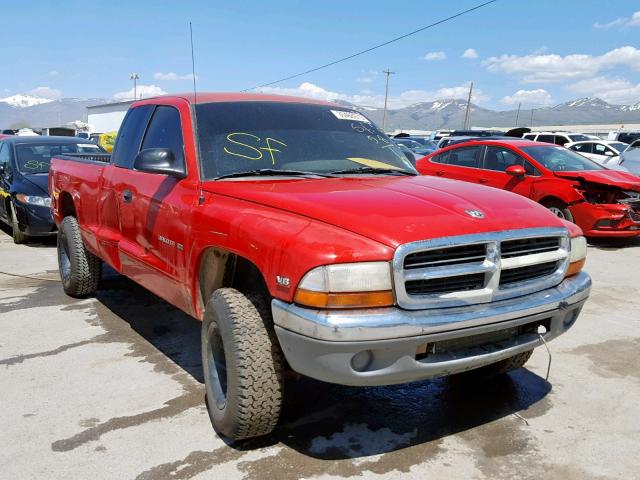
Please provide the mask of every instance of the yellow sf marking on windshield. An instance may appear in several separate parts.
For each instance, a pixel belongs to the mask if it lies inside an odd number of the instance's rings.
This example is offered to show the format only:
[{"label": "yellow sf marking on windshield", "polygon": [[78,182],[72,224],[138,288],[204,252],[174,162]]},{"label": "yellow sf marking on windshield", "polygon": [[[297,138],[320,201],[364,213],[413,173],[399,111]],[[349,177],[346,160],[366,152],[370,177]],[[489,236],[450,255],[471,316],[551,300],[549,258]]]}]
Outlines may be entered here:
[{"label": "yellow sf marking on windshield", "polygon": [[[254,156],[250,156],[247,151],[243,153],[229,149],[226,145],[223,150],[228,154],[237,156],[251,160],[261,160],[263,157],[263,151],[268,151],[273,165],[276,163],[276,158],[274,152],[282,153],[282,150],[273,147],[272,142],[287,148],[287,144],[279,140],[273,138],[267,137],[263,140],[267,147],[259,146],[262,141],[261,137],[249,133],[241,132],[234,132],[228,134],[226,138],[231,143],[250,150],[251,152],[255,152]],[[239,141],[234,138],[237,136],[245,136],[255,140],[259,147],[256,147]]]},{"label": "yellow sf marking on windshield", "polygon": [[365,158],[357,157],[348,157],[347,160],[364,165],[369,167],[376,168],[382,168],[389,169],[402,170],[402,169],[393,165],[382,162],[375,160]]},{"label": "yellow sf marking on windshield", "polygon": [[259,160],[263,158],[263,153],[259,149],[247,144],[234,140],[233,137],[238,135],[242,135],[250,137],[256,139],[259,143],[260,137],[248,133],[238,132],[227,134],[227,140],[232,143],[246,148],[256,152],[258,156],[257,157],[253,157],[229,150],[225,145],[224,149],[225,153],[233,155],[252,160]]}]

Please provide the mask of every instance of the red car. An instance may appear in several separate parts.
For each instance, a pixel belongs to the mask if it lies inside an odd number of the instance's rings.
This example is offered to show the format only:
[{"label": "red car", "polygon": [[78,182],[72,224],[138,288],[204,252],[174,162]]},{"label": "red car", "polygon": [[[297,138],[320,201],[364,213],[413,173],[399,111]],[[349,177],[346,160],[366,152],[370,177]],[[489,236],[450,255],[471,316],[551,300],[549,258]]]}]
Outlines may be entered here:
[{"label": "red car", "polygon": [[474,140],[439,150],[417,161],[417,169],[422,174],[467,181],[507,190],[528,197],[545,206],[558,216],[578,224],[588,237],[631,237],[640,235],[640,177],[626,172],[610,170],[564,147],[523,140]]}]

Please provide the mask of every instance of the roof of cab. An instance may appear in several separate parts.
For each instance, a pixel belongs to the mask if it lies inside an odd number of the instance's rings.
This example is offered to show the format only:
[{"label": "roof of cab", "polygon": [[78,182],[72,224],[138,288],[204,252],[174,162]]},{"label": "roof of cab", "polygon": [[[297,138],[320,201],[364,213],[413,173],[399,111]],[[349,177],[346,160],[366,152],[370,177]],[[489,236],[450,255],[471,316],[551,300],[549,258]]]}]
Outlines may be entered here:
[{"label": "roof of cab", "polygon": [[192,93],[184,93],[165,95],[143,99],[136,102],[131,106],[147,104],[156,102],[160,100],[182,99],[192,104],[198,104],[224,102],[259,101],[266,102],[299,103],[315,104],[346,108],[338,104],[325,101],[302,97],[255,93],[227,92],[197,92],[197,94]]}]

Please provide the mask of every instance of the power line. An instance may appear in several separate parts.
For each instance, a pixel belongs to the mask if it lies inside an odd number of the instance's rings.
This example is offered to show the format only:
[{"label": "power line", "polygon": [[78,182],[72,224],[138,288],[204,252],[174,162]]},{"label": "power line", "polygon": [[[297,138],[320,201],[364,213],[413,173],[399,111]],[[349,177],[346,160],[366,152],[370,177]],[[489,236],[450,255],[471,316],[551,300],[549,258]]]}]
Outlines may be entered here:
[{"label": "power line", "polygon": [[490,4],[494,3],[499,0],[490,0],[465,10],[413,31],[394,38],[385,42],[336,60],[314,68],[267,83],[262,84],[254,87],[241,90],[243,92],[269,86],[299,77],[337,64],[351,59],[408,37],[449,21],[466,14],[484,7]]}]

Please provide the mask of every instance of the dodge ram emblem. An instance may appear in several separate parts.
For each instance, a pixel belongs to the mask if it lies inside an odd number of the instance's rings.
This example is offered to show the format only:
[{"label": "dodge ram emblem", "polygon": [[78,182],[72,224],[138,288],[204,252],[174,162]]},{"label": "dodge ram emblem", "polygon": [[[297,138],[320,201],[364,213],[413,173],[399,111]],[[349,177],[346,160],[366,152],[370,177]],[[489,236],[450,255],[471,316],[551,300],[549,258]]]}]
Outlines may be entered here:
[{"label": "dodge ram emblem", "polygon": [[480,219],[485,217],[484,213],[478,210],[465,210],[465,213],[474,218]]}]

